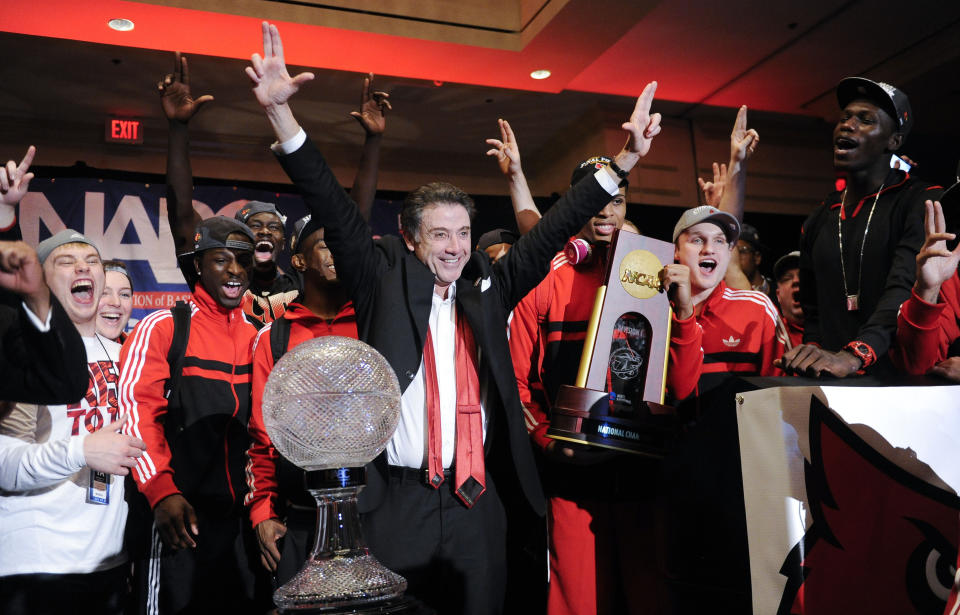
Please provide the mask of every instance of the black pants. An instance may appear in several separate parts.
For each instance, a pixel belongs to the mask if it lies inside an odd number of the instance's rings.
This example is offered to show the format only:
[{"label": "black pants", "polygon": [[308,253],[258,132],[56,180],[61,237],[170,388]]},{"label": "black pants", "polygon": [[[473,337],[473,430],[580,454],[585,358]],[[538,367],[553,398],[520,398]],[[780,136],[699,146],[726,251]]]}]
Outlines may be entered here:
[{"label": "black pants", "polygon": [[207,516],[198,511],[198,532],[196,548],[175,551],[166,547],[154,528],[150,557],[136,562],[135,583],[138,593],[138,613],[156,615],[228,613],[232,615],[261,614],[271,607],[269,577],[259,559],[258,550],[247,519],[240,516],[221,518]]},{"label": "black pants", "polygon": [[469,615],[502,613],[506,582],[506,521],[503,507],[490,474],[486,475],[486,491],[469,510],[454,494],[454,478],[448,478],[437,490],[423,483],[422,472],[408,472],[401,477],[393,468],[383,501],[375,510],[362,516],[363,531],[373,554],[387,567],[405,577],[409,583],[407,592],[441,614]]},{"label": "black pants", "polygon": [[67,613],[81,615],[122,615],[128,593],[129,565],[125,564],[108,570],[81,574],[52,574],[40,573],[13,575],[0,577],[0,613],[7,615],[62,615]]}]

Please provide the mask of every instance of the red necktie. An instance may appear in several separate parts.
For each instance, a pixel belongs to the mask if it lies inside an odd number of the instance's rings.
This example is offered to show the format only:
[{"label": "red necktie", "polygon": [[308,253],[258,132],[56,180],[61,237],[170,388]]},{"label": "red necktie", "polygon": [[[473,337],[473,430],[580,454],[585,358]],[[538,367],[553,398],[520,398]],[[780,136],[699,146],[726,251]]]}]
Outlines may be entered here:
[{"label": "red necktie", "polygon": [[[456,342],[456,377],[457,395],[455,479],[457,487],[456,494],[469,509],[485,491],[485,476],[482,422],[475,336],[458,308]],[[428,419],[428,469],[429,483],[437,489],[444,481],[443,472],[441,416],[436,368],[436,360],[431,333],[428,328],[424,349],[424,370]]]}]

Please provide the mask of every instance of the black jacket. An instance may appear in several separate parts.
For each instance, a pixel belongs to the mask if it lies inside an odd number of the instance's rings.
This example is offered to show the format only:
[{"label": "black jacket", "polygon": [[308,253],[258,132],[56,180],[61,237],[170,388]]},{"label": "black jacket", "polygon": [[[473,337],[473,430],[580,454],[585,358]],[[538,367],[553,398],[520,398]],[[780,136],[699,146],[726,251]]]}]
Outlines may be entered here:
[{"label": "black jacket", "polygon": [[[505,257],[495,264],[482,252],[474,251],[457,282],[456,301],[469,322],[480,351],[481,381],[489,382],[486,403],[488,419],[487,466],[499,487],[507,477],[497,475],[511,473],[534,510],[543,515],[545,502],[524,421],[506,337],[507,317],[517,302],[543,279],[556,252],[562,249],[567,239],[610,201],[611,195],[591,176],[569,190],[530,233],[519,240]],[[371,240],[371,230],[334,177],[314,144],[309,140],[291,155],[279,156],[281,164],[302,193],[313,216],[325,227],[325,241],[332,251],[340,279],[345,283],[356,310],[359,338],[375,347],[389,361],[404,391],[415,376],[421,362],[434,289],[434,274],[396,237],[386,237],[378,241]],[[385,462],[382,454],[368,471],[368,487],[361,495],[361,510],[377,507],[385,480]],[[509,455],[504,455],[503,439],[507,440]]]},{"label": "black jacket", "polygon": [[18,296],[4,291],[0,295],[0,382],[0,400],[17,401],[50,405],[76,402],[86,394],[89,377],[84,344],[77,330],[55,297],[50,297],[52,314],[50,330],[42,333],[30,322]]},{"label": "black jacket", "polygon": [[859,293],[859,311],[847,311],[841,267],[838,232],[841,192],[832,192],[804,223],[801,244],[800,279],[800,298],[804,314],[804,341],[816,343],[834,352],[853,340],[865,342],[873,348],[880,363],[888,364],[886,356],[894,337],[898,308],[909,297],[915,278],[916,256],[924,240],[924,200],[939,198],[942,188],[912,178],[901,171],[890,170],[867,233],[861,268],[860,251],[866,225],[876,194],[869,195],[856,204],[849,204],[843,220],[844,262],[848,293]]}]

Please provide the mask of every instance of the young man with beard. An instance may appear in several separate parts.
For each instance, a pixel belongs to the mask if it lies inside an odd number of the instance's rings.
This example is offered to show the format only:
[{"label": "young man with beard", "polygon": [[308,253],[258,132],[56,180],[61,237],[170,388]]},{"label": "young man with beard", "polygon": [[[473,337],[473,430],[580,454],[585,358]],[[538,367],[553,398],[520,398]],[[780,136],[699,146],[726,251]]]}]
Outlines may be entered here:
[{"label": "young man with beard", "polygon": [[[338,280],[331,253],[324,240],[324,232],[309,215],[297,222],[291,246],[291,265],[303,275],[304,287],[301,302],[290,303],[281,317],[261,329],[254,344],[252,386],[252,411],[248,428],[251,440],[247,470],[248,491],[245,500],[259,542],[262,564],[274,575],[278,586],[288,582],[306,560],[312,545],[311,539],[316,520],[315,500],[303,487],[303,472],[278,454],[266,432],[262,411],[262,398],[267,379],[274,366],[274,358],[313,338],[330,335],[357,338],[356,318],[343,287]],[[276,543],[284,538],[282,549]]]},{"label": "young man with beard", "polygon": [[[487,254],[470,251],[472,199],[457,187],[440,182],[424,185],[407,195],[401,217],[403,236],[372,240],[370,230],[292,114],[287,101],[313,75],[306,73],[291,77],[285,68],[281,39],[275,26],[263,23],[264,58],[255,53],[247,73],[278,139],[273,149],[324,229],[341,279],[354,302],[360,338],[383,354],[398,376],[402,392],[400,423],[384,454],[368,466],[367,483],[359,504],[370,549],[384,564],[407,578],[410,593],[442,613],[501,613],[508,570],[505,554],[507,518],[498,491],[522,492],[532,508],[542,514],[544,502],[522,416],[506,340],[507,313],[546,275],[550,260],[568,238],[617,193],[615,167],[601,169],[572,188],[499,262],[492,264]],[[656,84],[651,82],[640,97],[629,121],[622,126],[631,136],[614,161],[625,174],[645,155],[659,128],[659,115],[648,114]]]},{"label": "young man with beard", "polygon": [[140,439],[117,433],[123,424],[117,404],[119,345],[97,334],[95,322],[99,296],[104,286],[104,273],[98,250],[84,235],[67,229],[40,243],[37,252],[47,283],[83,339],[90,381],[85,395],[76,403],[61,405],[16,404],[0,421],[0,494],[0,611],[13,614],[94,613],[122,614],[125,605],[127,577],[124,528],[127,517],[123,478],[146,447]]},{"label": "young man with beard", "polygon": [[[549,560],[550,579],[546,611],[552,615],[575,614],[660,612],[666,608],[663,580],[656,566],[658,560],[654,545],[652,491],[636,487],[656,474],[650,461],[630,456],[615,456],[608,451],[564,443],[545,436],[550,424],[549,411],[562,384],[574,384],[583,348],[584,336],[593,308],[597,288],[603,284],[612,235],[625,224],[627,181],[622,180],[616,195],[571,238],[570,249],[555,255],[546,278],[516,305],[510,325],[510,350],[528,432],[544,457],[540,470],[548,500]],[[612,162],[605,156],[595,156],[581,162],[572,173],[571,186]]]},{"label": "young man with beard", "polygon": [[[171,310],[156,311],[140,321],[123,347],[119,406],[130,416],[123,432],[139,435],[149,446],[133,473],[134,481],[152,509],[154,520],[149,565],[141,573],[142,607],[158,608],[163,613],[194,611],[246,613],[262,605],[255,603],[255,581],[263,572],[246,550],[256,550],[243,514],[245,452],[249,445],[247,426],[249,416],[252,343],[257,330],[245,319],[240,306],[253,268],[254,236],[248,227],[233,219],[217,216],[202,221],[195,232],[193,264],[198,280],[189,303],[189,318],[178,326]],[[171,356],[171,347],[185,328],[187,334],[181,357]]]},{"label": "young man with beard", "polygon": [[[193,178],[189,154],[189,138],[188,123],[204,104],[214,99],[209,94],[194,99],[190,90],[187,59],[176,52],[174,72],[164,76],[157,86],[161,96],[161,106],[169,122],[168,167],[167,171],[168,197],[168,216],[180,267],[188,284],[192,288],[196,281],[188,251],[193,230],[201,219],[192,206]],[[241,307],[255,325],[267,324],[282,314],[287,304],[295,300],[300,291],[300,279],[282,271],[276,264],[285,244],[285,218],[273,204],[251,200],[237,212],[236,219],[248,225],[255,235],[255,263],[248,291]],[[385,129],[385,111],[391,109],[388,93],[372,90],[373,73],[364,78],[360,109],[351,113],[365,131],[365,138],[357,173],[351,193],[368,219],[376,191],[380,142]]]},{"label": "young man with beard", "polygon": [[799,273],[800,251],[793,251],[779,258],[774,265],[773,270],[776,287],[776,298],[782,320],[786,327],[790,342],[790,347],[796,347],[802,343],[804,321],[802,307],[799,300]]},{"label": "young man with beard", "polygon": [[841,379],[867,369],[880,375],[893,373],[888,353],[895,333],[898,308],[908,299],[915,279],[915,260],[923,238],[923,202],[940,198],[941,188],[915,179],[903,171],[890,168],[891,155],[901,148],[914,122],[907,96],[894,86],[858,77],[841,80],[836,93],[843,113],[834,130],[834,168],[847,179],[845,190],[832,193],[804,223],[801,245],[800,283],[801,303],[805,319],[804,344],[784,354],[783,362],[785,371],[812,376],[828,374]]}]

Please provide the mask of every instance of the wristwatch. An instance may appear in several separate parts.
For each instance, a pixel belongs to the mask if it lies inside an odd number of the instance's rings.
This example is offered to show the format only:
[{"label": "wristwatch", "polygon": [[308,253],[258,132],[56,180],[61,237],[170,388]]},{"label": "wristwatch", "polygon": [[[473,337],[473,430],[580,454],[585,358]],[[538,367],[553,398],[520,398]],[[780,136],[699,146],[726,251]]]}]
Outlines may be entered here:
[{"label": "wristwatch", "polygon": [[629,172],[624,170],[620,167],[612,160],[609,164],[610,169],[622,180],[627,180],[628,176],[629,176]]},{"label": "wristwatch", "polygon": [[876,362],[876,355],[871,346],[861,341],[852,341],[843,347],[843,349],[849,352],[862,361],[862,368],[868,367]]}]

